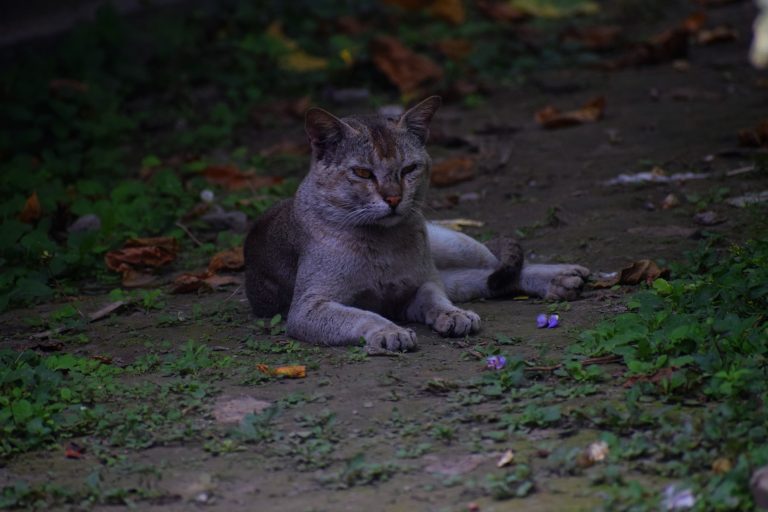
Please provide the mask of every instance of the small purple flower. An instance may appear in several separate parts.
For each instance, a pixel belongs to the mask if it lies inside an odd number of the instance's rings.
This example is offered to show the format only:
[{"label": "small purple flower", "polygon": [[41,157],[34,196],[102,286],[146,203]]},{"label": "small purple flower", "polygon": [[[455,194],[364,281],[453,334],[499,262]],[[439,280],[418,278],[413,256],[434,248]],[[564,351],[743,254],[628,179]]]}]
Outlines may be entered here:
[{"label": "small purple flower", "polygon": [[493,370],[500,370],[504,368],[506,364],[506,358],[503,356],[492,355],[487,357],[487,363],[486,368]]},{"label": "small purple flower", "polygon": [[559,315],[557,314],[552,314],[549,318],[546,327],[550,329],[558,327],[559,323]]},{"label": "small purple flower", "polygon": [[547,327],[548,323],[548,319],[546,314],[542,313],[537,316],[536,323],[538,328],[543,328]]}]

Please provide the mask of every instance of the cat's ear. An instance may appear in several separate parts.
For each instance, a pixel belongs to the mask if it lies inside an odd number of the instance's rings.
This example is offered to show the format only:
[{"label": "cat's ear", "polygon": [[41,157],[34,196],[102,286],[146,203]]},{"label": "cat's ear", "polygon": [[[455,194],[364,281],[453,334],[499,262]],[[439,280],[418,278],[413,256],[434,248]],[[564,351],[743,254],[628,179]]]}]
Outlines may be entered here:
[{"label": "cat's ear", "polygon": [[425,143],[429,134],[429,124],[434,114],[441,105],[442,101],[439,96],[431,96],[416,105],[404,113],[400,118],[397,125],[403,128],[417,136],[422,143]]},{"label": "cat's ear", "polygon": [[345,130],[351,130],[351,127],[325,110],[316,107],[308,110],[305,117],[305,129],[307,133],[313,149],[318,159],[322,159],[322,155],[329,149],[338,144],[341,140],[344,134]]}]

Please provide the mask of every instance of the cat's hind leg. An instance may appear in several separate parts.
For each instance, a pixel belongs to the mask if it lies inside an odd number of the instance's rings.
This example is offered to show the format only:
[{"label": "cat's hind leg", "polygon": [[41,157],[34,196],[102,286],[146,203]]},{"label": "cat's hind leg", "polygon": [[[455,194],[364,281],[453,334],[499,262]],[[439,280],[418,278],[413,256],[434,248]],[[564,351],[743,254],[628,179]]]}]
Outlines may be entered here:
[{"label": "cat's hind leg", "polygon": [[427,229],[432,257],[438,270],[448,296],[453,301],[461,302],[481,298],[491,298],[511,293],[518,282],[523,260],[523,254],[520,246],[513,238],[501,237],[484,245],[464,234],[429,223]]}]

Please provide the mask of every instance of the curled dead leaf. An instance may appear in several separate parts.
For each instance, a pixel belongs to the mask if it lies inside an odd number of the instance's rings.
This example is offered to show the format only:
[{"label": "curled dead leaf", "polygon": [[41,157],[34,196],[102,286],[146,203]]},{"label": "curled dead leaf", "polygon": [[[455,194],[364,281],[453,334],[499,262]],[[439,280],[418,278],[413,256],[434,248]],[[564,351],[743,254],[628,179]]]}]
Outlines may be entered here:
[{"label": "curled dead leaf", "polygon": [[534,116],[537,123],[545,129],[555,129],[579,125],[586,123],[596,122],[603,117],[606,102],[604,97],[597,97],[584,104],[581,108],[570,111],[562,112],[553,106],[547,106],[537,111]]},{"label": "curled dead leaf", "polygon": [[436,187],[445,187],[473,179],[475,175],[475,161],[472,157],[466,156],[459,156],[457,157],[449,158],[441,161],[433,165],[431,172],[431,184]]},{"label": "curled dead leaf", "polygon": [[721,25],[712,28],[699,31],[696,36],[696,42],[701,45],[707,45],[726,42],[734,41],[738,39],[738,32],[731,27]]},{"label": "curled dead leaf", "polygon": [[635,285],[641,282],[651,283],[658,278],[668,278],[670,273],[669,269],[662,269],[653,261],[649,259],[637,260],[614,275],[596,281],[591,283],[591,287],[596,289],[607,288],[617,285]]},{"label": "curled dead leaf", "polygon": [[463,39],[443,39],[434,44],[439,52],[449,59],[456,61],[463,61],[472,53],[472,44],[469,40]]},{"label": "curled dead leaf", "polygon": [[560,36],[561,41],[577,43],[585,48],[595,51],[604,51],[616,47],[623,31],[622,27],[614,25],[608,25],[606,26],[595,26],[579,28],[572,27],[562,32]]},{"label": "curled dead leaf", "polygon": [[630,66],[636,66],[653,65],[685,58],[688,53],[690,30],[684,26],[670,29],[659,34],[644,42],[636,43],[623,55],[616,59],[602,63],[602,67],[609,69],[618,69]]},{"label": "curled dead leaf", "polygon": [[210,165],[201,172],[208,182],[214,184],[222,186],[229,190],[239,190],[247,188],[254,190],[276,185],[282,183],[283,178],[279,177],[262,176],[248,172],[244,172],[233,165]]},{"label": "curled dead leaf", "polygon": [[256,367],[259,372],[275,377],[298,378],[302,378],[306,377],[306,366],[302,365],[281,366],[281,367],[272,368],[265,364],[258,364]]},{"label": "curled dead leaf", "polygon": [[212,257],[207,268],[209,273],[215,273],[222,270],[233,271],[241,270],[244,266],[244,261],[243,248],[240,246],[228,250],[219,252]]},{"label": "curled dead leaf", "polygon": [[192,293],[199,291],[212,291],[222,286],[233,284],[241,284],[240,279],[234,276],[224,276],[208,272],[204,272],[196,274],[188,273],[180,274],[174,281],[171,293],[176,294]]},{"label": "curled dead leaf", "polygon": [[768,119],[765,119],[753,128],[743,129],[739,131],[738,135],[739,145],[746,147],[768,147]]},{"label": "curled dead leaf", "polygon": [[531,16],[521,9],[514,7],[507,2],[503,1],[483,0],[475,0],[475,4],[478,10],[490,19],[501,22],[512,23],[517,23],[527,19]]},{"label": "curled dead leaf", "polygon": [[399,40],[389,36],[379,36],[372,41],[372,59],[376,67],[405,95],[415,95],[421,87],[440,81],[443,77],[443,71],[436,63],[426,56],[416,53],[402,44]]},{"label": "curled dead leaf", "polygon": [[724,474],[730,472],[733,468],[733,464],[729,458],[725,457],[719,457],[713,461],[712,466],[712,471],[717,474]]},{"label": "curled dead leaf", "polygon": [[85,457],[85,447],[74,442],[70,442],[65,448],[65,457],[71,459],[81,459]]},{"label": "curled dead leaf", "polygon": [[33,192],[26,200],[18,217],[21,222],[28,223],[33,223],[40,219],[42,215],[42,210],[37,192]]},{"label": "curled dead leaf", "polygon": [[122,249],[108,252],[105,256],[106,265],[111,270],[122,272],[128,267],[143,268],[157,268],[168,265],[175,260],[179,249],[177,240],[172,237],[155,237],[151,238],[128,239]]},{"label": "curled dead leaf", "polygon": [[577,457],[576,462],[579,467],[586,468],[591,466],[606,459],[609,453],[609,445],[604,441],[596,441],[587,446]]},{"label": "curled dead leaf", "polygon": [[513,462],[515,457],[513,451],[511,450],[507,450],[502,456],[497,463],[497,467],[501,468],[502,467],[506,466]]}]

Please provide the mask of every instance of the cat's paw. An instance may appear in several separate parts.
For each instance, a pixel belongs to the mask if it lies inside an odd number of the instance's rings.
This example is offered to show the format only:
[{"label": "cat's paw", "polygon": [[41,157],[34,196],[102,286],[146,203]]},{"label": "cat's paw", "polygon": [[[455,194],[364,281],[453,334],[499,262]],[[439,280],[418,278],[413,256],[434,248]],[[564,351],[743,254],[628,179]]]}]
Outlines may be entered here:
[{"label": "cat's paw", "polygon": [[530,265],[523,267],[521,278],[522,286],[527,293],[537,295],[548,300],[573,300],[579,297],[589,274],[589,270],[583,266],[572,264],[543,264],[539,265]]},{"label": "cat's paw", "polygon": [[416,349],[416,335],[414,331],[410,329],[395,326],[393,327],[385,327],[374,332],[365,337],[366,343],[366,348],[369,352],[376,353],[383,351],[383,350],[392,352],[401,351],[410,351]]},{"label": "cat's paw", "polygon": [[475,312],[456,308],[451,310],[441,312],[436,317],[430,327],[439,334],[446,337],[462,337],[466,335],[478,332],[481,324],[480,317]]}]

